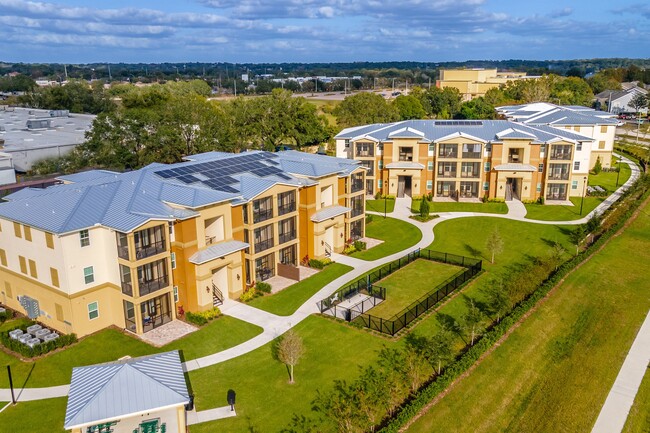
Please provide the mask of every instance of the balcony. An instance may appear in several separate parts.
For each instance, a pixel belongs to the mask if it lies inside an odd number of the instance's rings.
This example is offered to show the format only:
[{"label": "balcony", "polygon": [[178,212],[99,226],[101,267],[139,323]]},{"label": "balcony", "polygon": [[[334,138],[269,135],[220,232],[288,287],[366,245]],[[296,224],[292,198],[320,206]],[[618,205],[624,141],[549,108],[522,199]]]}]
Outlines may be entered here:
[{"label": "balcony", "polygon": [[373,157],[374,155],[374,146],[370,145],[366,146],[357,146],[356,149],[355,156],[360,157]]},{"label": "balcony", "polygon": [[360,208],[353,208],[351,211],[351,218],[358,216],[362,214],[363,214],[364,210],[362,207]]},{"label": "balcony", "polygon": [[133,296],[133,286],[132,282],[130,282],[122,281],[121,283],[122,293],[129,296]]},{"label": "balcony", "polygon": [[550,159],[555,160],[571,160],[571,152],[552,152],[550,158]]},{"label": "balcony", "polygon": [[293,240],[296,239],[296,232],[294,229],[293,231],[280,234],[279,237],[279,244],[282,244]]},{"label": "balcony", "polygon": [[136,260],[143,259],[166,251],[165,241],[161,240],[147,245],[140,245],[136,244],[136,249],[135,247],[136,255]]},{"label": "balcony", "polygon": [[278,207],[278,215],[283,215],[288,213],[293,212],[296,210],[296,206],[295,201],[287,203],[286,203]]},{"label": "balcony", "polygon": [[138,282],[139,292],[139,296],[143,296],[152,293],[168,286],[169,284],[169,280],[167,275],[154,279],[150,280],[142,280]]},{"label": "balcony", "polygon": [[267,240],[256,242],[254,245],[254,249],[255,253],[258,253],[265,250],[272,248],[274,245],[273,239],[267,239]]},{"label": "balcony", "polygon": [[264,221],[273,218],[273,210],[271,209],[266,209],[264,210],[257,210],[253,212],[253,223],[256,223]]},{"label": "balcony", "polygon": [[476,178],[480,177],[479,172],[467,171],[462,171],[461,173],[461,177],[464,178]]},{"label": "balcony", "polygon": [[462,158],[465,159],[481,159],[482,157],[480,152],[463,152],[462,154]]},{"label": "balcony", "polygon": [[569,178],[569,171],[565,172],[550,173],[548,179],[551,180],[568,180]]},{"label": "balcony", "polygon": [[358,192],[364,189],[364,186],[363,181],[359,180],[356,180],[352,182],[351,187],[351,192],[353,193]]},{"label": "balcony", "polygon": [[453,178],[457,177],[457,171],[442,171],[438,173],[438,177],[445,178]]},{"label": "balcony", "polygon": [[127,260],[129,260],[129,251],[128,246],[119,246],[119,244],[117,248],[118,250],[118,257]]}]

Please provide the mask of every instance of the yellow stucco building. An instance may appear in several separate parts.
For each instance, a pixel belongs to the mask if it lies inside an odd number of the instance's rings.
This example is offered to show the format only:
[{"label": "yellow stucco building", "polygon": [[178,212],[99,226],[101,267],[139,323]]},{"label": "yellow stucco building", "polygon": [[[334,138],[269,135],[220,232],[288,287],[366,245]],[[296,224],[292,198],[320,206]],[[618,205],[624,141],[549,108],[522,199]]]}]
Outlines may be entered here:
[{"label": "yellow stucco building", "polygon": [[472,68],[474,69],[444,69],[440,71],[440,78],[436,83],[437,87],[442,89],[447,88],[457,88],[465,101],[484,96],[489,89],[495,88],[510,81],[526,79],[535,79],[540,77],[534,76],[528,76],[523,72],[498,72],[496,68],[494,69]]}]

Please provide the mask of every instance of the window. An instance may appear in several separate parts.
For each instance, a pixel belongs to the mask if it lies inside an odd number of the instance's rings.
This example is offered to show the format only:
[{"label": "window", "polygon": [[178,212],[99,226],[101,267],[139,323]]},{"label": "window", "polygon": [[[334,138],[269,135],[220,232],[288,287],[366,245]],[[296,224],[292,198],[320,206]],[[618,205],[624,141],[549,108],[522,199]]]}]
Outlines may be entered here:
[{"label": "window", "polygon": [[29,262],[29,267],[30,275],[34,278],[38,278],[37,270],[35,261],[30,259],[28,262]]},{"label": "window", "polygon": [[576,151],[581,151],[582,149],[582,144],[583,143],[579,142],[576,145]]},{"label": "window", "polygon": [[581,129],[580,126],[574,126],[574,131],[579,132],[580,132]]},{"label": "window", "polygon": [[173,286],[173,297],[174,303],[178,303],[179,302],[178,291],[178,286]]},{"label": "window", "polygon": [[18,238],[22,238],[21,229],[21,225],[18,223],[15,222],[13,223],[15,236]]},{"label": "window", "polygon": [[171,254],[171,267],[172,269],[176,269],[176,255],[173,251]]},{"label": "window", "polygon": [[51,233],[47,233],[47,231],[45,234],[46,246],[51,249],[54,249],[53,236]]},{"label": "window", "polygon": [[576,190],[578,187],[578,182],[579,181],[575,180],[573,181],[572,182],[572,187],[570,187],[574,190]]},{"label": "window", "polygon": [[380,170],[384,168],[384,165],[383,160],[379,160],[378,163],[378,167]]},{"label": "window", "polygon": [[4,249],[0,249],[0,264],[2,264],[2,266],[7,266],[7,264],[6,253]]},{"label": "window", "polygon": [[491,168],[491,163],[489,162],[485,162],[484,165],[484,170],[485,172],[489,172]]},{"label": "window", "polygon": [[84,278],[85,284],[89,284],[94,282],[94,271],[92,266],[83,269],[84,274]]},{"label": "window", "polygon": [[63,308],[60,304],[56,304],[55,302],[55,311],[56,319],[59,321],[63,322],[64,320],[64,315]]},{"label": "window", "polygon": [[599,140],[598,147],[600,149],[604,149],[605,147],[605,141],[601,140],[600,142]]},{"label": "window", "polygon": [[435,150],[435,145],[434,143],[430,143],[428,146],[428,151],[430,152],[434,152]]},{"label": "window", "polygon": [[428,161],[428,163],[427,167],[428,171],[433,171],[433,161]]},{"label": "window", "polygon": [[485,146],[485,151],[488,153],[492,152],[491,151],[491,143],[487,143]]},{"label": "window", "polygon": [[344,144],[345,148],[349,148],[350,146],[350,141],[349,139],[345,139]]},{"label": "window", "polygon": [[580,161],[576,161],[575,160],[573,169],[576,170],[580,170]]},{"label": "window", "polygon": [[542,183],[540,182],[538,183],[537,183],[536,187],[536,191],[539,192],[541,192],[542,187]]},{"label": "window", "polygon": [[79,233],[81,247],[85,247],[90,245],[89,233],[88,230],[81,230]]},{"label": "window", "polygon": [[29,241],[30,243],[32,240],[31,229],[30,227],[25,225],[24,228],[24,234],[25,240]]},{"label": "window", "polygon": [[542,163],[541,162],[538,166],[538,172],[543,172],[544,168],[544,164]]},{"label": "window", "polygon": [[432,185],[433,187],[432,180],[427,180],[426,185],[426,189],[428,190],[432,190]]},{"label": "window", "polygon": [[58,288],[60,285],[58,273],[57,269],[53,268],[50,268],[51,279],[52,285]]},{"label": "window", "polygon": [[540,147],[540,156],[543,157],[545,156],[546,148],[546,144],[541,144]]},{"label": "window", "polygon": [[382,189],[383,185],[383,182],[380,178],[378,181],[378,188],[381,189]]},{"label": "window", "polygon": [[600,132],[603,133],[607,133],[607,125],[601,125]]},{"label": "window", "polygon": [[377,146],[378,151],[383,151],[383,147],[384,147],[383,143],[378,143]]},{"label": "window", "polygon": [[489,189],[489,182],[484,182],[483,185],[483,189],[484,191],[488,191]]},{"label": "window", "polygon": [[88,304],[87,309],[88,307],[88,314],[89,320],[91,320],[96,319],[99,315],[98,306],[98,302],[93,302]]},{"label": "window", "polygon": [[19,260],[20,268],[21,273],[26,274],[27,274],[27,265],[25,257],[21,256],[19,256]]}]

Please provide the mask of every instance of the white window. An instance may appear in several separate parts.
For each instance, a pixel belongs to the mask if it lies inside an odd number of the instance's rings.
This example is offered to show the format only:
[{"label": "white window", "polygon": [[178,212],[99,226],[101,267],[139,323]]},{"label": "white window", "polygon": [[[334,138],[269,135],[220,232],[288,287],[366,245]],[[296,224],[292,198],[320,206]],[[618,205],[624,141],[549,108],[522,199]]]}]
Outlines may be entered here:
[{"label": "white window", "polygon": [[89,284],[94,282],[94,271],[92,266],[83,269],[84,275],[85,284]]},{"label": "white window", "polygon": [[491,166],[490,162],[485,162],[484,165],[484,170],[485,172],[489,172],[491,168]]},{"label": "white window", "polygon": [[171,265],[172,269],[176,269],[176,256],[174,252],[172,252],[171,255]]},{"label": "white window", "polygon": [[432,190],[432,180],[427,180],[426,185],[426,189],[428,190]]},{"label": "white window", "polygon": [[542,188],[542,184],[540,181],[538,184],[537,182],[536,190],[537,192],[541,192]]},{"label": "white window", "polygon": [[98,318],[99,314],[98,306],[98,302],[94,301],[96,302],[89,303],[87,306],[88,310],[88,314],[89,320],[92,320]]},{"label": "white window", "polygon": [[428,151],[430,152],[434,152],[435,150],[435,145],[434,143],[430,143],[428,146]]},{"label": "white window", "polygon": [[544,168],[544,164],[542,163],[541,162],[538,166],[538,172],[543,172]]},{"label": "white window", "polygon": [[491,151],[491,143],[487,143],[485,146],[485,149],[486,153],[490,153]]},{"label": "white window", "polygon": [[581,151],[582,149],[582,144],[583,143],[579,142],[576,145],[576,151]]},{"label": "white window", "polygon": [[578,188],[578,182],[579,181],[575,180],[573,181],[572,182],[572,189],[575,190]]},{"label": "white window", "polygon": [[344,144],[345,148],[349,148],[350,146],[350,141],[349,139],[345,139],[345,140]]},{"label": "white window", "polygon": [[178,286],[173,286],[173,295],[174,303],[178,303],[179,299],[178,294]]},{"label": "white window", "polygon": [[428,171],[433,171],[433,161],[428,161],[428,167],[427,165]]},{"label": "white window", "polygon": [[81,247],[85,247],[90,245],[89,232],[88,230],[81,230],[79,233]]},{"label": "white window", "polygon": [[383,184],[383,182],[380,178],[378,181],[378,188],[381,189]]},{"label": "white window", "polygon": [[580,161],[575,161],[574,164],[574,170],[580,170]]},{"label": "white window", "polygon": [[383,160],[379,160],[378,163],[378,167],[380,170],[383,169]]}]

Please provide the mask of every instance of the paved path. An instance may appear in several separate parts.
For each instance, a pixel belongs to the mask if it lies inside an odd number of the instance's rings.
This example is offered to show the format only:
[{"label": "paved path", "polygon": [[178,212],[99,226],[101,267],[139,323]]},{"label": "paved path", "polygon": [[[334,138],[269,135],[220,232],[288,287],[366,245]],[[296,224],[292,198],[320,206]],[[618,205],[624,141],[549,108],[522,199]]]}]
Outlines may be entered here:
[{"label": "paved path", "polygon": [[613,385],[609,393],[593,428],[591,433],[616,433],[621,432],[625,424],[629,411],[632,406],[642,380],[650,362],[650,312],[649,312],[636,337]]},{"label": "paved path", "polygon": [[231,406],[226,406],[202,411],[196,411],[196,409],[186,412],[187,418],[187,425],[192,425],[210,421],[232,417],[236,417],[236,410],[231,410]]},{"label": "paved path", "polygon": [[[183,365],[187,372],[227,361],[262,347],[293,327],[312,314],[318,312],[317,302],[329,296],[345,284],[376,267],[397,259],[418,248],[424,248],[430,245],[434,239],[433,229],[437,224],[450,219],[469,217],[495,217],[541,224],[583,224],[595,213],[601,213],[617,200],[620,196],[639,176],[639,168],[631,161],[623,156],[622,161],[628,164],[632,170],[631,178],[620,188],[583,219],[572,221],[542,221],[526,219],[525,206],[519,202],[508,202],[508,214],[499,214],[464,212],[446,212],[438,213],[439,217],[426,223],[422,223],[410,218],[411,198],[397,198],[394,211],[390,213],[391,217],[401,219],[418,227],[422,234],[421,240],[415,245],[386,257],[372,261],[368,261],[337,254],[332,255],[335,261],[352,266],[354,269],[327,284],[302,305],[291,316],[278,316],[236,301],[227,300],[221,309],[224,314],[255,324],[263,328],[263,332],[249,340],[236,346],[214,354],[188,361]],[[20,391],[19,400],[25,401],[67,396],[68,385],[47,388],[26,388]],[[0,401],[10,401],[9,389],[0,389]]]}]

